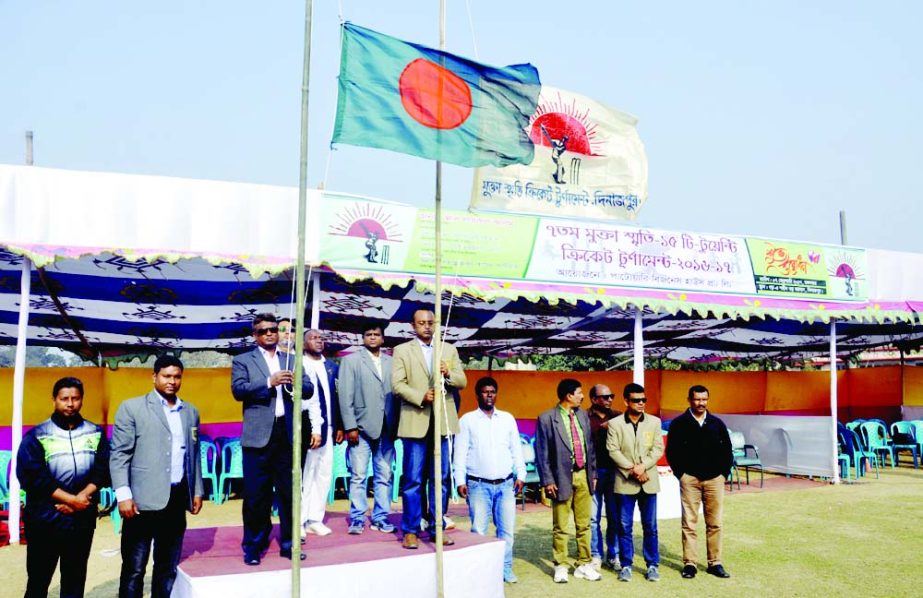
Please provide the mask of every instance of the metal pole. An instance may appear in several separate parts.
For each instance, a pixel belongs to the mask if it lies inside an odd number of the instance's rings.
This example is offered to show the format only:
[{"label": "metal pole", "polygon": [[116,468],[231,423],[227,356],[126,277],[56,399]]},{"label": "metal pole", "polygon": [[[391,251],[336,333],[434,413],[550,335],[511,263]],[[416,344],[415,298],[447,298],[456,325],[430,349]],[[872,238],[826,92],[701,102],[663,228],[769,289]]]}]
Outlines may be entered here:
[{"label": "metal pole", "polygon": [[[830,325],[830,339],[829,348],[830,370],[830,393],[831,427],[832,456],[833,474],[832,481],[835,485],[840,483],[838,452],[838,435],[837,431],[838,411],[837,384],[837,367],[836,363],[837,355],[836,332],[836,321],[831,318]],[[855,463],[857,468],[859,463]]]},{"label": "metal pole", "polygon": [[[14,369],[13,399],[11,429],[12,441],[9,486],[9,515],[8,519],[10,540],[11,544],[20,542],[20,483],[16,474],[18,450],[22,440],[24,384],[26,351],[28,335],[28,326],[31,290],[31,260],[24,256],[21,268],[20,299]],[[33,132],[30,130],[25,132],[25,163],[29,166],[33,166]]]},{"label": "metal pole", "polygon": [[320,295],[320,272],[314,271],[314,272],[311,278],[312,288],[312,302],[310,326],[312,329],[319,330],[320,328],[319,321],[320,303],[319,299]]},{"label": "metal pole", "polygon": [[32,264],[29,258],[23,257],[21,269],[21,279],[20,302],[15,359],[13,394],[12,441],[12,456],[9,489],[9,526],[10,544],[18,543],[20,539],[20,483],[16,474],[17,453],[22,440],[23,410],[24,382],[29,313],[29,304],[31,285],[31,268]]},{"label": "metal pole", "polygon": [[643,343],[643,331],[642,308],[635,305],[634,323],[633,350],[633,382],[640,385],[644,386],[644,376]]},{"label": "metal pole", "polygon": [[846,214],[845,210],[840,210],[839,213],[840,237],[840,241],[841,245],[847,245],[847,235]]},{"label": "metal pole", "polygon": [[301,104],[301,131],[298,218],[298,245],[295,270],[296,300],[296,313],[295,362],[293,390],[292,489],[292,512],[291,517],[292,533],[291,594],[293,598],[300,598],[301,544],[301,490],[302,480],[301,453],[302,433],[300,416],[302,392],[304,329],[305,330],[304,318],[306,297],[305,279],[305,233],[307,182],[309,93],[311,49],[312,16],[313,4],[312,0],[306,0],[305,15],[303,77]]},{"label": "metal pole", "polygon": [[[435,399],[433,407],[434,437],[434,475],[431,481],[434,485],[433,525],[436,550],[436,572],[437,598],[444,598],[445,593],[444,582],[443,519],[444,515],[442,505],[443,496],[442,477],[442,420],[445,407],[445,395],[440,366],[442,359],[441,333],[442,275],[442,164],[437,160],[436,167],[435,196],[434,200],[435,206],[435,252],[435,293],[432,376],[435,390]],[[440,50],[445,50],[445,0],[440,0],[440,22],[439,45]],[[438,110],[442,108],[442,85],[439,86],[437,101]]]}]

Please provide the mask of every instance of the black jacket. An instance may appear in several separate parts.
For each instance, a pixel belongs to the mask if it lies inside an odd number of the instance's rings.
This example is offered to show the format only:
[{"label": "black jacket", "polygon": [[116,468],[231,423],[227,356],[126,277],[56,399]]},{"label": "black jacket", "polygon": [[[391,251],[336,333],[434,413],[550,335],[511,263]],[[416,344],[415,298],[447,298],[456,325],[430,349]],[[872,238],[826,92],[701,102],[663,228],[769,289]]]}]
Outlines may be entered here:
[{"label": "black jacket", "polygon": [[667,439],[666,453],[668,462],[674,474],[678,478],[687,473],[703,481],[709,480],[721,475],[728,476],[732,463],[732,450],[728,430],[722,420],[710,413],[706,413],[705,422],[701,426],[687,409],[684,413],[671,422]]}]

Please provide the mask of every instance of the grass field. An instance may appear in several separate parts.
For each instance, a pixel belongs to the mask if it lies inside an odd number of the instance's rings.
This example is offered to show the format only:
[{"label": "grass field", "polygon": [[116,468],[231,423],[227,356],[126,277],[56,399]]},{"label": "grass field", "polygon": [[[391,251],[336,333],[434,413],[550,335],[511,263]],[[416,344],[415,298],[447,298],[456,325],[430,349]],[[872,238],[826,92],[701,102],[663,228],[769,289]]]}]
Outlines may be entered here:
[{"label": "grass field", "polygon": [[[865,477],[858,483],[771,492],[736,492],[726,495],[724,523],[724,564],[733,577],[724,581],[701,572],[693,581],[680,578],[681,556],[679,520],[660,521],[661,581],[655,584],[643,580],[640,552],[640,526],[636,526],[635,579],[629,583],[618,583],[614,572],[604,570],[601,582],[588,582],[572,578],[566,587],[555,586],[551,579],[551,509],[540,508],[518,513],[514,568],[520,583],[506,586],[508,598],[526,598],[565,590],[568,597],[594,596],[619,592],[642,592],[648,596],[923,596],[923,469],[915,470],[905,465],[895,470],[884,469],[880,479]],[[89,566],[87,597],[115,597],[120,564],[118,541],[107,519],[99,522]],[[1,597],[23,596],[25,586],[25,546],[11,546],[0,549]],[[240,501],[234,500],[217,507],[208,502],[199,517],[189,517],[190,528],[240,524]],[[330,511],[346,511],[346,501],[339,499]],[[455,518],[460,530],[469,529],[466,518]],[[700,534],[700,553],[704,556],[704,529]],[[54,580],[49,596],[59,594]]]}]

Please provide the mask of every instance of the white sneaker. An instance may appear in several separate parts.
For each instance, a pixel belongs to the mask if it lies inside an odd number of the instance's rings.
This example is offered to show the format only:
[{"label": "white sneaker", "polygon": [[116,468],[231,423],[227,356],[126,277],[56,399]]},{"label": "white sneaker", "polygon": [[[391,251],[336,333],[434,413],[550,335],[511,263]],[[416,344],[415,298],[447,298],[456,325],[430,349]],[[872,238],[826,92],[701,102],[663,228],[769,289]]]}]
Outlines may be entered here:
[{"label": "white sneaker", "polygon": [[448,530],[455,529],[456,525],[454,521],[448,516],[444,514],[444,518],[445,529]]},{"label": "white sneaker", "polygon": [[602,561],[601,557],[593,557],[590,564],[596,571],[600,571],[602,566]]},{"label": "white sneaker", "polygon": [[588,581],[599,581],[601,578],[600,572],[593,568],[591,564],[587,563],[579,566],[575,569],[574,576],[577,578],[584,579]]},{"label": "white sneaker", "polygon": [[559,565],[554,567],[554,583],[568,583],[568,567],[565,565]]},{"label": "white sneaker", "polygon": [[309,523],[305,528],[305,532],[309,534],[314,534],[320,536],[325,536],[331,534],[332,530],[321,522],[318,521]]}]

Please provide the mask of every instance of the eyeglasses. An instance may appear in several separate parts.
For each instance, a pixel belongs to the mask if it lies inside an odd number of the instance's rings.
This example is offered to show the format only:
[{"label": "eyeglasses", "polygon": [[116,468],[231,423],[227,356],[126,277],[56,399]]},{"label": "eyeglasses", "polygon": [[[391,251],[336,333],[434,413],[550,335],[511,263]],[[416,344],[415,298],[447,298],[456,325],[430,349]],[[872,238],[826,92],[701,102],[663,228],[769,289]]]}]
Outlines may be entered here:
[{"label": "eyeglasses", "polygon": [[633,398],[629,399],[629,403],[634,403],[643,404],[647,402],[647,398]]},{"label": "eyeglasses", "polygon": [[278,327],[267,327],[263,328],[259,328],[254,331],[257,336],[261,336],[269,334],[276,334],[280,331]]},{"label": "eyeglasses", "polygon": [[615,395],[613,394],[600,394],[595,396],[597,397],[595,398],[605,400],[609,400],[613,399]]}]

